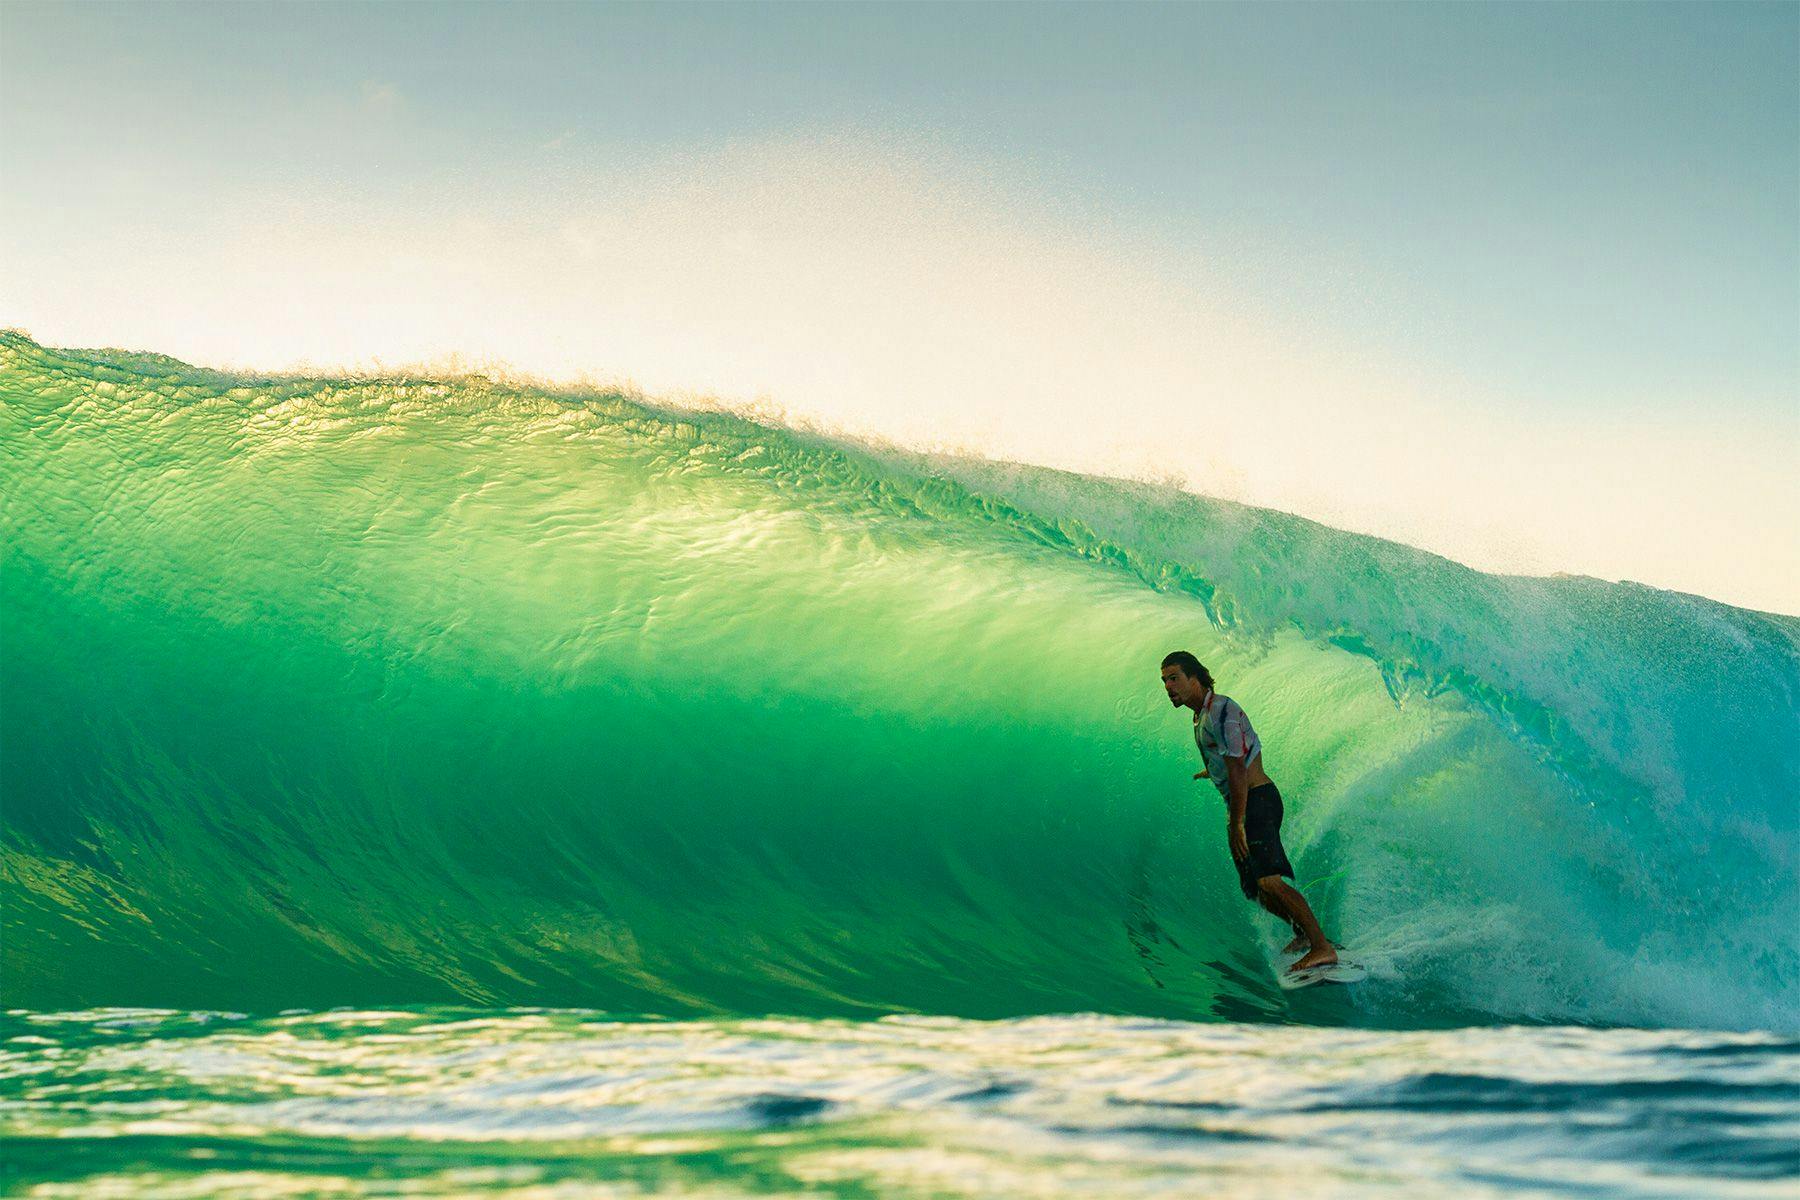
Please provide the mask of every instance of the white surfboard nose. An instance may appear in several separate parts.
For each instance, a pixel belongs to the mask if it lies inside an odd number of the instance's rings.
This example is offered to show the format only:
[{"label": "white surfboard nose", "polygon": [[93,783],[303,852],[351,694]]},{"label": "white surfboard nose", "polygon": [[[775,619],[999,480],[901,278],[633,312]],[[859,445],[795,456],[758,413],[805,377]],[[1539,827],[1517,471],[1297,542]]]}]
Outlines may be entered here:
[{"label": "white surfboard nose", "polygon": [[1281,970],[1277,976],[1278,982],[1284,989],[1291,990],[1323,983],[1352,984],[1366,979],[1368,972],[1362,965],[1340,958],[1338,962],[1296,971]]}]

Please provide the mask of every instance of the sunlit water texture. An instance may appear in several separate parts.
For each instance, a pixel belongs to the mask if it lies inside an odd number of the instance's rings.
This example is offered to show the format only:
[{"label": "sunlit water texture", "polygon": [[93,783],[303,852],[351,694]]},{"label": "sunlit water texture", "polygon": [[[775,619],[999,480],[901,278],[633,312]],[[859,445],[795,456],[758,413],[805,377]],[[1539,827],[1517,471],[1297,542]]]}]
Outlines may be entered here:
[{"label": "sunlit water texture", "polygon": [[7,1017],[0,1063],[8,1184],[42,1198],[466,1195],[591,1195],[1089,1196],[1793,1196],[1800,1171],[1800,1042],[1772,1035],[1512,1027],[1405,1033],[1077,1016],[982,1022],[937,1018],[635,1022],[575,1011],[444,1010],[310,1013],[259,1020],[224,1014],[121,1011]]}]

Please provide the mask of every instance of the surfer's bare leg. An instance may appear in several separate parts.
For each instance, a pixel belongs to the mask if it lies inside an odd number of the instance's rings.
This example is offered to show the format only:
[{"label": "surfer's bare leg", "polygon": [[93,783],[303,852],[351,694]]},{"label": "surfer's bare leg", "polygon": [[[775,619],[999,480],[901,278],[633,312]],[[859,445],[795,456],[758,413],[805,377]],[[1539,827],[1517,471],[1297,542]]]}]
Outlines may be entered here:
[{"label": "surfer's bare leg", "polygon": [[1290,927],[1294,934],[1293,938],[1281,952],[1285,954],[1295,953],[1308,944],[1304,932],[1285,906],[1279,903],[1267,893],[1261,890],[1259,880],[1259,889],[1256,899],[1260,906]]},{"label": "surfer's bare leg", "polygon": [[1281,914],[1304,936],[1309,948],[1306,953],[1288,969],[1294,971],[1335,963],[1337,959],[1335,949],[1325,937],[1310,907],[1302,895],[1278,875],[1270,875],[1258,879],[1259,899],[1264,900],[1266,908],[1277,904],[1285,911]]}]

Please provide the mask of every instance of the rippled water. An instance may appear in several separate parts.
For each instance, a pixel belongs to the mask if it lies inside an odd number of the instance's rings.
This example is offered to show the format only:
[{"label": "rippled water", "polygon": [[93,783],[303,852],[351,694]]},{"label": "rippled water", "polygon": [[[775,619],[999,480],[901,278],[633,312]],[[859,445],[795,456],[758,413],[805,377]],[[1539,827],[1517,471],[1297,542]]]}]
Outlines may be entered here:
[{"label": "rippled water", "polygon": [[1800,1181],[1800,1041],[1775,1035],[1515,1027],[1405,1033],[1071,1015],[987,1022],[940,1018],[644,1022],[579,1011],[435,1009],[298,1013],[275,1018],[137,1010],[8,1015],[3,1022],[5,1169],[10,1190],[41,1197],[572,1195],[1083,1196],[1444,1195],[1794,1196]]}]

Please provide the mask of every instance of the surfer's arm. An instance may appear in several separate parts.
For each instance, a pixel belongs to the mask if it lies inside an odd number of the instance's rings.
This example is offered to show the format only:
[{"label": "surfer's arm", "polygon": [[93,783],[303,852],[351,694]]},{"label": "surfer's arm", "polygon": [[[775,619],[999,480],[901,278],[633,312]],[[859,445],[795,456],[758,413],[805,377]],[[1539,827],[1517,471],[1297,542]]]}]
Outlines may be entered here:
[{"label": "surfer's arm", "polygon": [[1227,757],[1227,800],[1229,817],[1228,834],[1233,855],[1241,859],[1248,856],[1248,846],[1244,823],[1247,806],[1248,780],[1247,763],[1245,757]]},{"label": "surfer's arm", "polygon": [[1227,796],[1228,809],[1231,821],[1240,825],[1244,820],[1247,807],[1248,775],[1246,760],[1241,757],[1226,757],[1228,787]]}]

